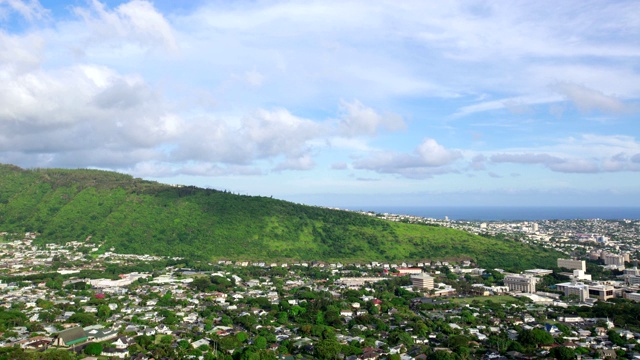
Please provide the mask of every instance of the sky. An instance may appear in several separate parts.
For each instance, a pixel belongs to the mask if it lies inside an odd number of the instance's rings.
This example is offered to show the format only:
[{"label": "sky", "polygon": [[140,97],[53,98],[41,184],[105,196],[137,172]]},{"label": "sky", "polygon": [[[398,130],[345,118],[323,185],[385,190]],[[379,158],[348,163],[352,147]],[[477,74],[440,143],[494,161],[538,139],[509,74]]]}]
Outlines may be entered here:
[{"label": "sky", "polygon": [[0,0],[0,162],[24,167],[89,168],[112,170],[163,183],[193,185],[249,195],[267,196],[307,204],[338,207],[405,206],[639,206],[640,195],[640,1],[330,1],[226,1]]}]

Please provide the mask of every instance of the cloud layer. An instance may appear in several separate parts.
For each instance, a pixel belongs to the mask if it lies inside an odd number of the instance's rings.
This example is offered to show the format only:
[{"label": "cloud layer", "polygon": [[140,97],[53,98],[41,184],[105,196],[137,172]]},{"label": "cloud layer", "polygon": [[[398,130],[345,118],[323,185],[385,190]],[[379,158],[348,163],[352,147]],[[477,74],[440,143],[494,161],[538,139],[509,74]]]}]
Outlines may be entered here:
[{"label": "cloud layer", "polygon": [[[422,1],[365,3],[358,1],[156,3],[144,0],[108,2],[93,0],[48,9],[37,1],[0,0],[0,136],[0,161],[25,166],[96,167],[209,186],[213,181],[228,189],[239,184],[249,188],[259,177],[264,185],[247,191],[269,191],[284,195],[304,191],[312,178],[318,192],[332,192],[334,187],[379,194],[397,184],[408,189],[420,189],[425,181],[453,192],[471,185],[479,191],[503,184],[505,188],[522,186],[512,179],[545,178],[539,186],[563,188],[568,183],[581,187],[633,189],[630,179],[640,170],[640,148],[637,118],[640,108],[640,49],[638,43],[640,3],[632,0],[608,3],[455,1],[437,4]],[[603,183],[586,180],[606,173]]]}]

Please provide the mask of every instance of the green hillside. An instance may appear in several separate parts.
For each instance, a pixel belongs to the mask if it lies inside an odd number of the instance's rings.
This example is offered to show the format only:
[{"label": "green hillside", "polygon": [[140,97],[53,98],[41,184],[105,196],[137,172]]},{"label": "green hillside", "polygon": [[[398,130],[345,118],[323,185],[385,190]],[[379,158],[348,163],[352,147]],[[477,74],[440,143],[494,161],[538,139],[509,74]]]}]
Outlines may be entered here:
[{"label": "green hillside", "polygon": [[266,197],[242,196],[220,191],[190,187],[175,187],[112,172],[92,170],[38,169],[26,170],[13,166],[0,164],[0,231],[35,231],[40,233],[39,241],[50,242],[82,241],[91,235],[91,242],[101,244],[103,250],[114,247],[117,252],[128,253],[181,256],[206,260],[223,259],[272,260],[312,260],[374,261],[472,259],[487,268],[498,267],[512,269],[553,266],[558,253],[512,241],[486,238],[451,229],[431,226],[394,223],[355,213],[295,204]]}]

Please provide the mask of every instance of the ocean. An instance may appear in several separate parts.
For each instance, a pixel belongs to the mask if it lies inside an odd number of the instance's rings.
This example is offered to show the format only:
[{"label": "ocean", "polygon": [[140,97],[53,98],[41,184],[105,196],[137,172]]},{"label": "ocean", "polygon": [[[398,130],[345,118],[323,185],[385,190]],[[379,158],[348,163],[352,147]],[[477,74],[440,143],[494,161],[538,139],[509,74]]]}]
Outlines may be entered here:
[{"label": "ocean", "polygon": [[350,207],[349,210],[373,211],[379,213],[387,213],[420,216],[428,218],[443,219],[447,217],[451,220],[490,221],[529,221],[552,220],[588,219],[622,220],[623,219],[640,220],[640,207],[511,207],[493,206],[485,207],[477,206],[469,207],[447,206],[438,207],[434,206],[426,207],[381,206],[371,206],[369,207]]}]

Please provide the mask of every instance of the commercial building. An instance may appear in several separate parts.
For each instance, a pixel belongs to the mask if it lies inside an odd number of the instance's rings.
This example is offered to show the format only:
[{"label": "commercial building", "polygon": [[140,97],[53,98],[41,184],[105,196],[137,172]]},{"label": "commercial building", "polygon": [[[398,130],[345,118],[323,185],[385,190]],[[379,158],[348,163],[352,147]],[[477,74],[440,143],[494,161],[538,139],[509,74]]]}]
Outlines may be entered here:
[{"label": "commercial building", "polygon": [[556,285],[556,286],[559,291],[563,291],[565,296],[576,295],[579,299],[582,303],[583,302],[590,297],[589,292],[589,286],[583,283],[579,282],[569,282],[565,283],[561,283]]},{"label": "commercial building", "polygon": [[429,290],[434,289],[435,285],[434,282],[434,278],[428,275],[428,274],[423,273],[421,274],[413,275],[411,276],[412,286],[419,289],[425,289]]},{"label": "commercial building", "polygon": [[615,290],[613,286],[609,285],[593,285],[589,287],[589,293],[590,297],[605,301],[615,297]]},{"label": "commercial building", "polygon": [[527,293],[535,293],[536,278],[530,275],[521,275],[513,274],[505,276],[504,281],[504,285],[508,287],[510,291],[513,291]]},{"label": "commercial building", "polygon": [[584,260],[564,259],[557,259],[557,265],[559,268],[563,268],[570,269],[586,271],[586,263]]}]

